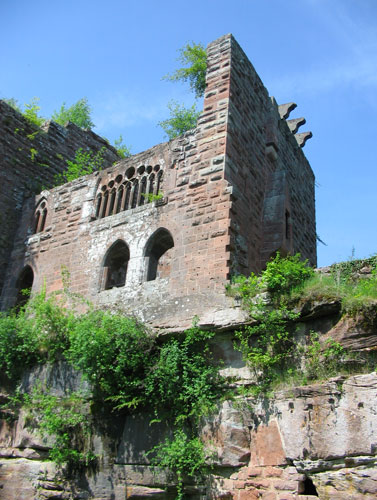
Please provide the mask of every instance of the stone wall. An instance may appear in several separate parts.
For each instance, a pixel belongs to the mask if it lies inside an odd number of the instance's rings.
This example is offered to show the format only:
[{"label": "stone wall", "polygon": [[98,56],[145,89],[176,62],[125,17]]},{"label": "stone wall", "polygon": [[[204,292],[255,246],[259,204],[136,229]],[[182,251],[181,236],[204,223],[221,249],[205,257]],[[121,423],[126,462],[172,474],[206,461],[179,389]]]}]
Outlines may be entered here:
[{"label": "stone wall", "polygon": [[[33,125],[5,102],[0,100],[0,223],[2,228],[0,238],[0,296],[3,285],[12,247],[21,216],[26,211],[34,212],[34,202],[27,203],[27,199],[41,191],[42,187],[49,188],[53,185],[55,176],[66,170],[66,159],[73,159],[78,148],[82,148],[97,151],[104,147],[105,151],[104,155],[105,165],[110,165],[119,158],[114,148],[92,131],[85,131],[70,122],[64,128],[52,121],[47,122],[40,128]],[[26,201],[27,205],[23,206]]]},{"label": "stone wall", "polygon": [[[62,290],[62,269],[69,271],[72,290],[102,306],[115,306],[127,313],[132,312],[155,326],[175,328],[189,326],[194,315],[213,317],[218,309],[232,304],[224,294],[224,285],[234,273],[260,271],[268,257],[278,250],[284,253],[300,251],[315,266],[316,254],[314,195],[314,177],[295,136],[275,102],[271,99],[252,66],[232,36],[226,35],[208,45],[208,63],[203,111],[194,130],[180,137],[122,161],[102,172],[93,174],[41,194],[23,205],[22,218],[15,241],[1,303],[3,309],[14,305],[18,294],[19,278],[26,265],[34,277],[33,290],[38,290],[45,281],[48,292]],[[124,248],[124,262],[116,272],[127,276],[115,286],[109,286],[108,277],[112,245]],[[47,205],[47,217],[44,230],[32,235],[32,229],[35,206],[42,201]],[[150,265],[153,259],[159,263],[156,275],[151,279]],[[156,201],[157,178],[161,174],[159,188],[164,198]]]}]

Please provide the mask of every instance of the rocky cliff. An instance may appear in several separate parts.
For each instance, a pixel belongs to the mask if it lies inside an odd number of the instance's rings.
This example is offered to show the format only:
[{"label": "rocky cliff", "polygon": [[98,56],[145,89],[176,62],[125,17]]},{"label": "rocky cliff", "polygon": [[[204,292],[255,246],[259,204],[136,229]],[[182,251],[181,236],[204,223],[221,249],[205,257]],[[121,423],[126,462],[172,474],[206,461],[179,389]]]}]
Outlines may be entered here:
[{"label": "rocky cliff", "polygon": [[[377,496],[377,414],[376,410],[377,374],[369,372],[335,377],[318,383],[280,389],[269,395],[241,396],[219,403],[217,412],[203,420],[200,426],[200,433],[209,451],[208,460],[212,465],[210,471],[198,481],[185,480],[185,494],[190,498],[289,500],[314,498],[327,499],[371,499]],[[15,416],[9,410],[8,395],[4,389],[2,396],[2,417],[0,431],[0,498],[5,499],[104,499],[145,498],[167,499],[175,498],[175,477],[166,470],[154,469],[145,453],[170,432],[163,423],[149,424],[151,416],[145,413],[117,414],[97,408],[90,439],[92,450],[98,458],[96,463],[69,476],[63,474],[48,457],[53,437],[43,437],[37,427],[32,425],[27,410],[22,410]],[[315,304],[305,307],[298,322],[298,331],[306,332],[314,329],[324,337],[332,337],[360,352],[372,352],[377,346],[375,322],[359,318],[340,318],[338,304]],[[44,366],[24,374],[20,390],[29,392],[33,386],[48,387],[51,394],[59,396],[78,390],[90,390],[80,375],[64,362]],[[232,349],[233,333],[231,329],[217,335],[212,342],[216,345],[215,354],[224,360],[223,373],[240,375],[237,383],[247,383],[250,375],[239,354]],[[366,370],[359,359],[355,370]]]}]

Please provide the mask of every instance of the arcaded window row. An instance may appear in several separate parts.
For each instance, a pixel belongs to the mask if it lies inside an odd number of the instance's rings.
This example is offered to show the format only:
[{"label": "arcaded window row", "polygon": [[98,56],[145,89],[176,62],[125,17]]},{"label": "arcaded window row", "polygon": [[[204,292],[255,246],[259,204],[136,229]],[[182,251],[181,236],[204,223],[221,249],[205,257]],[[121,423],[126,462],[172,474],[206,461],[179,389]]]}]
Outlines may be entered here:
[{"label": "arcaded window row", "polygon": [[144,205],[152,201],[159,196],[162,182],[163,172],[159,165],[153,166],[140,166],[136,171],[134,167],[130,167],[126,172],[125,176],[119,175],[107,184],[102,186],[96,198],[96,218],[101,218]]}]

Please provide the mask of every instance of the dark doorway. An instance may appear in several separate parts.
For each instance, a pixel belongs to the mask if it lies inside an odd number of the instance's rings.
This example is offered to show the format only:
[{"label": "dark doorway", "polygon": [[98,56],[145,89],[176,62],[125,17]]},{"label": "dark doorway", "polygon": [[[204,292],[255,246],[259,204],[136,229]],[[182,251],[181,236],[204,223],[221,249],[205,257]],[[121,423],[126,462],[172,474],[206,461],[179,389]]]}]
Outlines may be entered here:
[{"label": "dark doorway", "polygon": [[17,281],[16,288],[17,286],[17,292],[16,307],[21,307],[25,305],[29,299],[34,279],[34,274],[32,269],[30,266],[26,266],[21,272]]}]

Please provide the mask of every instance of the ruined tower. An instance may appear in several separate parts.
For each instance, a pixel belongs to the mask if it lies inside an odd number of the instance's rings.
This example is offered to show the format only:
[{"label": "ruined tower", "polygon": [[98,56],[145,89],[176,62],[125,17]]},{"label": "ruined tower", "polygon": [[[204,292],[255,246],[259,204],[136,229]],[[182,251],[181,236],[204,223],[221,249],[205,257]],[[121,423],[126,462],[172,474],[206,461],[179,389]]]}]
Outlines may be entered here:
[{"label": "ruined tower", "polygon": [[294,103],[280,106],[271,98],[250,62],[232,35],[226,35],[209,44],[207,49],[208,63],[203,110],[195,129],[175,139],[118,162],[106,169],[49,190],[22,202],[9,260],[3,270],[5,276],[1,302],[2,309],[15,305],[21,285],[26,284],[36,291],[45,283],[47,292],[62,290],[62,269],[69,271],[71,289],[100,306],[118,308],[159,326],[186,326],[194,315],[202,316],[230,305],[223,287],[233,274],[260,271],[268,259],[278,251],[284,254],[300,252],[312,265],[316,265],[316,245],[314,175],[301,149],[310,133],[297,134],[297,130],[305,119],[287,120]]}]

